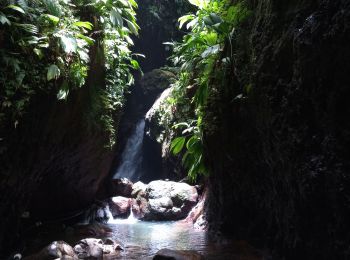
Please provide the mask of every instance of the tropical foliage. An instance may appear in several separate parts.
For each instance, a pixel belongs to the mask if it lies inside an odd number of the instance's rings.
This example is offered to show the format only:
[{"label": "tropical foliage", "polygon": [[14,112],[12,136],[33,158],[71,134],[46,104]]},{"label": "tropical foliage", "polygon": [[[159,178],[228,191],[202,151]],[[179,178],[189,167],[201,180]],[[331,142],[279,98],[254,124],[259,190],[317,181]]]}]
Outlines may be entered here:
[{"label": "tropical foliage", "polygon": [[[59,100],[67,100],[70,92],[83,87],[89,72],[89,66],[90,58],[89,51],[94,45],[103,51],[106,58],[105,64],[107,75],[107,86],[102,86],[98,93],[103,101],[104,116],[103,121],[112,135],[112,111],[121,106],[126,88],[134,82],[129,69],[140,69],[137,61],[133,59],[133,55],[129,49],[132,44],[131,34],[137,35],[139,30],[135,17],[135,10],[137,3],[133,0],[6,0],[0,2],[0,123],[8,122],[16,127],[35,94],[42,92],[55,92]],[[103,37],[93,37],[100,33]],[[84,13],[89,12],[89,17]]]},{"label": "tropical foliage", "polygon": [[[174,154],[178,154],[185,150],[182,161],[184,165],[188,170],[189,177],[194,180],[201,174],[207,174],[208,172],[205,166],[203,152],[203,142],[202,119],[204,115],[204,109],[208,96],[208,88],[210,87],[211,79],[215,66],[222,66],[223,70],[233,62],[234,52],[234,46],[232,46],[232,40],[234,36],[236,26],[242,22],[250,13],[243,2],[234,3],[229,0],[188,0],[191,4],[197,7],[197,12],[194,14],[188,14],[179,18],[179,27],[183,29],[184,25],[189,32],[184,37],[182,42],[178,43],[170,43],[174,48],[174,53],[172,57],[174,65],[180,67],[180,76],[178,81],[175,85],[175,93],[176,103],[181,104],[191,103],[192,110],[195,111],[185,121],[175,124],[173,128],[180,128],[184,129],[180,137],[175,138],[172,142],[171,149]],[[228,47],[231,49],[229,56],[224,56],[223,50]],[[195,91],[192,96],[187,93]]]}]

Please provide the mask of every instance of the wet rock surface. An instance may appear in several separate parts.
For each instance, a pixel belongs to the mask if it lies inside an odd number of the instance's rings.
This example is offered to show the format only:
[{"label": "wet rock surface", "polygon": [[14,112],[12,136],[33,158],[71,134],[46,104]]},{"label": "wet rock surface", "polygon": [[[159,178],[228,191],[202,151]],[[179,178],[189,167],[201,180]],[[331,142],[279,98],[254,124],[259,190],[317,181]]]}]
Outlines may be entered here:
[{"label": "wet rock surface", "polygon": [[350,206],[344,199],[350,197],[349,166],[350,131],[349,116],[350,79],[348,70],[350,58],[350,2],[345,0],[289,1],[265,0],[261,1],[248,1],[253,14],[248,21],[237,30],[233,45],[237,48],[235,62],[227,70],[228,75],[225,80],[219,78],[212,80],[204,120],[204,141],[206,149],[206,157],[211,173],[209,178],[208,215],[211,228],[226,234],[255,241],[262,246],[271,247],[287,259],[349,259],[350,235],[343,230],[350,230]]},{"label": "wet rock surface", "polygon": [[113,197],[109,202],[109,208],[113,216],[123,217],[127,217],[128,216],[130,212],[130,208],[132,203],[132,199],[124,197],[118,196],[117,197]]},{"label": "wet rock surface", "polygon": [[[94,223],[94,221],[103,222],[107,222],[111,215],[115,218],[127,218],[130,214],[130,209],[131,209],[135,217],[142,220],[158,220],[162,221],[169,220],[178,220],[186,218],[193,207],[197,204],[199,196],[196,186],[192,186],[186,183],[176,182],[170,181],[158,180],[145,184],[140,181],[134,184],[127,180],[128,185],[133,184],[130,188],[130,197],[117,196],[95,205],[87,212],[87,218],[89,223]],[[198,214],[203,212],[202,207],[197,210]]]},{"label": "wet rock surface", "polygon": [[77,255],[79,259],[102,259],[104,255],[107,255],[123,249],[121,245],[111,239],[107,239],[104,241],[101,239],[91,238],[87,238],[78,242],[78,244],[74,246],[74,251]]},{"label": "wet rock surface", "polygon": [[28,257],[23,258],[26,260],[42,260],[61,259],[77,259],[77,255],[76,255],[74,250],[73,249],[70,245],[63,241],[55,241],[51,243],[51,244],[44,248],[38,253]]},{"label": "wet rock surface", "polygon": [[129,180],[126,178],[122,178],[120,179],[113,179],[112,182],[112,192],[111,196],[117,196],[130,197],[132,192],[133,183]]},{"label": "wet rock surface", "polygon": [[148,184],[145,194],[145,198],[147,198],[148,202],[148,212],[146,212],[143,219],[148,220],[176,220],[180,219],[185,218],[195,204],[197,203],[198,195],[196,188],[187,184],[183,183],[179,183],[170,181],[154,181]]},{"label": "wet rock surface", "polygon": [[73,260],[82,259],[104,259],[108,256],[115,257],[119,252],[124,250],[124,247],[119,242],[114,240],[110,238],[101,239],[95,238],[86,238],[77,242],[74,247],[63,241],[55,241],[50,244],[44,248],[38,253],[24,258],[26,260],[40,260],[63,259],[75,259]]},{"label": "wet rock surface", "polygon": [[196,206],[194,206],[187,216],[185,220],[183,221],[190,223],[192,223],[194,228],[200,230],[206,230],[208,226],[208,224],[205,213],[205,202],[207,198],[207,192],[205,191],[200,197],[198,202]]}]

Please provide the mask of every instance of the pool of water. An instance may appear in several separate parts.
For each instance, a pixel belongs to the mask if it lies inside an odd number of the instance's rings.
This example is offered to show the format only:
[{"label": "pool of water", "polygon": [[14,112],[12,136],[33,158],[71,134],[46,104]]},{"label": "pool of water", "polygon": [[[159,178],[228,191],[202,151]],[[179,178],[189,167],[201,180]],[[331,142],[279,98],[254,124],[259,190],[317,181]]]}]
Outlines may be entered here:
[{"label": "pool of water", "polygon": [[137,259],[151,257],[159,250],[165,248],[179,250],[195,250],[199,252],[204,252],[207,244],[207,235],[205,231],[196,230],[192,228],[192,226],[186,223],[178,222],[146,222],[138,221],[137,223],[131,224],[124,223],[112,224],[107,224],[113,230],[112,235],[113,239],[120,241],[124,244],[125,250],[121,252],[120,257],[124,259]]},{"label": "pool of water", "polygon": [[[263,260],[262,254],[247,243],[243,241],[224,240],[214,241],[209,237],[206,231],[193,229],[193,225],[182,221],[172,222],[150,222],[114,219],[107,224],[78,225],[70,228],[65,227],[63,232],[60,227],[55,226],[42,228],[35,231],[32,235],[27,238],[28,246],[23,255],[27,256],[35,253],[53,241],[62,240],[73,246],[81,239],[86,238],[110,238],[120,242],[124,250],[112,255],[106,255],[103,259],[123,259],[127,260],[138,259],[152,259],[156,252],[162,249],[185,250],[195,250],[203,255],[205,259],[214,260]],[[101,230],[106,230],[106,232],[101,232]]]},{"label": "pool of water", "polygon": [[108,224],[112,231],[112,238],[119,241],[124,245],[125,250],[116,255],[104,259],[151,259],[159,250],[164,248],[178,250],[194,250],[202,254],[206,259],[253,260],[263,259],[260,253],[243,241],[225,241],[215,242],[210,239],[206,231],[194,229],[191,224],[185,223],[181,221],[173,222],[145,222],[139,221],[131,225],[126,223]]}]

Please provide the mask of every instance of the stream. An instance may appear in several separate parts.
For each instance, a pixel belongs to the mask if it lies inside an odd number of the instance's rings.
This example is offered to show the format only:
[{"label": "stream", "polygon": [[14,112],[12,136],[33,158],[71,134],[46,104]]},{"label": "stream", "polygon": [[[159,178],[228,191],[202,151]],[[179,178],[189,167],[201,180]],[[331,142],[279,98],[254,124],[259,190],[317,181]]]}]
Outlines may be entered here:
[{"label": "stream", "polygon": [[193,229],[192,224],[181,221],[152,222],[138,221],[131,224],[126,220],[115,220],[115,223],[108,223],[108,227],[112,229],[112,235],[107,237],[112,237],[113,239],[121,242],[124,246],[124,250],[117,255],[107,256],[103,259],[151,259],[160,249],[187,250],[195,250],[203,255],[204,259],[215,260],[219,259],[226,260],[240,260],[238,259],[253,260],[262,259],[260,253],[242,241],[233,241],[231,240],[215,242],[210,239],[206,231]]},{"label": "stream", "polygon": [[126,250],[122,251],[119,257],[113,259],[140,259],[150,257],[156,254],[156,252],[164,248],[178,250],[195,250],[199,252],[206,252],[206,232],[192,229],[190,224],[178,222],[148,222],[138,221],[137,223],[131,224],[124,223],[114,224],[109,224],[109,226],[113,231],[112,239],[119,240],[122,238],[125,242],[125,246]]}]

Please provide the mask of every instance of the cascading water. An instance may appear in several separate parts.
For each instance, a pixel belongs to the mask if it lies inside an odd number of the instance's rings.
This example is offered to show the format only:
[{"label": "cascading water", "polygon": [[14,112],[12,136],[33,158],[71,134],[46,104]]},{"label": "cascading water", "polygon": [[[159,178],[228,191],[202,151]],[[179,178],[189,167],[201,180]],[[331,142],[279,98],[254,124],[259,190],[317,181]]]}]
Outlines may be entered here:
[{"label": "cascading water", "polygon": [[143,119],[138,122],[134,132],[128,140],[126,144],[125,148],[122,154],[121,163],[114,177],[115,178],[127,178],[132,181],[138,181],[140,174],[137,170],[142,160],[142,146],[144,134],[145,124],[145,120]]},{"label": "cascading water", "polygon": [[136,218],[135,217],[132,210],[132,205],[130,208],[130,213],[128,218],[126,219],[114,219],[112,214],[108,206],[107,207],[106,209],[107,213],[108,219],[107,223],[110,224],[134,224],[138,222],[138,219]]}]

